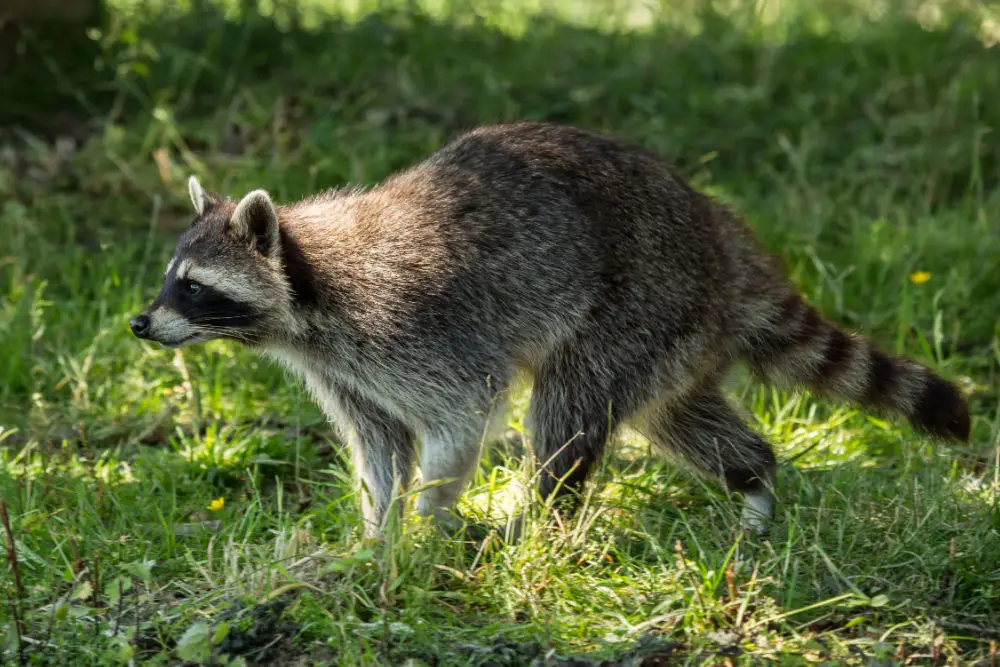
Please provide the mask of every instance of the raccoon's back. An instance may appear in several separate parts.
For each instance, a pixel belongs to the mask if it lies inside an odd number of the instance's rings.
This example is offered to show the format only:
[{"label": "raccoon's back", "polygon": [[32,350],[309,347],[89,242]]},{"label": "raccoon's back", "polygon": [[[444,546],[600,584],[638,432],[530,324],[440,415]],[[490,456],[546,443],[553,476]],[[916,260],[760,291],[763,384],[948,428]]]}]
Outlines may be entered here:
[{"label": "raccoon's back", "polygon": [[386,340],[385,347],[433,345],[446,353],[498,358],[550,346],[603,323],[615,322],[626,345],[663,350],[672,340],[699,335],[704,341],[720,338],[734,300],[733,249],[724,242],[724,222],[708,199],[689,189],[656,154],[576,128],[535,123],[482,127],[454,140],[424,161],[364,193],[352,193],[342,209],[352,216],[340,246],[316,259],[332,268],[332,299],[346,305],[363,336]]},{"label": "raccoon's back", "polygon": [[455,258],[467,261],[467,278],[506,293],[535,293],[543,310],[570,298],[590,309],[611,307],[642,312],[650,326],[682,317],[703,322],[713,310],[723,317],[737,294],[732,289],[743,249],[729,239],[736,230],[714,202],[689,187],[670,167],[663,158],[643,148],[579,128],[543,123],[521,123],[483,127],[460,137],[390,184],[422,191],[426,207],[445,238],[455,241]]}]

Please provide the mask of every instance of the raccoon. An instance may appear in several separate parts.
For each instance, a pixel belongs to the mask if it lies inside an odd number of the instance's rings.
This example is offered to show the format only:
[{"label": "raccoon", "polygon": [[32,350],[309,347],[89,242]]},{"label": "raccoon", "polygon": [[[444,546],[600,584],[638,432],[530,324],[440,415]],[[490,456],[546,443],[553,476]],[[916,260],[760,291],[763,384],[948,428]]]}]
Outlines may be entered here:
[{"label": "raccoon", "polygon": [[721,387],[731,365],[742,361],[764,381],[784,383],[885,414],[901,416],[930,436],[967,442],[971,428],[967,401],[956,386],[915,361],[888,354],[868,340],[837,328],[802,298],[746,224],[722,204],[692,189],[659,154],[616,138],[573,126],[522,121],[475,128],[374,187],[333,189],[291,204],[275,204],[265,190],[253,190],[237,201],[207,193],[192,175],[188,190],[197,216],[176,247],[158,297],[129,323],[135,336],[172,347],[225,338],[259,350],[297,374],[350,446],[366,533],[379,535],[398,490],[407,486],[416,465],[426,486],[418,496],[418,513],[447,521],[479,458],[484,429],[516,374],[526,371],[533,381],[526,431],[540,467],[535,489],[542,498],[576,508],[578,493],[618,425],[628,424],[658,446],[743,494],[743,526],[764,533],[773,514],[776,461],[772,446],[742,418]]}]

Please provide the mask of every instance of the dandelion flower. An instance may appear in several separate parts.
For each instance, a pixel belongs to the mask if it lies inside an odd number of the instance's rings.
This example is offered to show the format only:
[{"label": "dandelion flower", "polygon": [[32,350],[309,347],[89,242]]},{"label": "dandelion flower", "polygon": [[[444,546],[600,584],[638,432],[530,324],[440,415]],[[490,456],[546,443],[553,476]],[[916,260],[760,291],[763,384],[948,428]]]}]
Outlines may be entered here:
[{"label": "dandelion flower", "polygon": [[921,285],[925,283],[930,280],[931,276],[930,272],[924,271],[918,271],[910,274],[909,278],[911,282],[916,285]]},{"label": "dandelion flower", "polygon": [[210,511],[215,512],[222,510],[224,508],[225,502],[224,498],[220,497],[209,502],[208,508]]}]

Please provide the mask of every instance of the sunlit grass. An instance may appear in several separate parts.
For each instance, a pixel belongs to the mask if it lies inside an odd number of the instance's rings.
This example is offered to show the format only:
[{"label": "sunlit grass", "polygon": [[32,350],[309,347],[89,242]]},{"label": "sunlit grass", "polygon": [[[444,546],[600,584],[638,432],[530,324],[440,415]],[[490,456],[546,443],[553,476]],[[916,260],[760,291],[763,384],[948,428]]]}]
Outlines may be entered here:
[{"label": "sunlit grass", "polygon": [[[988,659],[1000,634],[1000,404],[1000,273],[998,159],[990,134],[1000,125],[1000,50],[987,48],[992,8],[954,3],[791,2],[705,3],[450,2],[391,3],[303,1],[299,27],[283,2],[241,16],[240,3],[175,4],[113,1],[108,24],[95,33],[101,68],[85,81],[52,60],[43,72],[100,119],[73,150],[1,136],[17,159],[0,158],[0,496],[8,508],[22,590],[4,568],[6,659],[15,660],[19,640],[36,664],[164,664],[239,656],[251,665],[301,658],[322,664],[526,664],[543,653],[624,656],[651,636],[662,642],[649,648],[680,662],[785,660],[851,663]],[[212,190],[235,196],[259,186],[286,200],[345,182],[376,182],[475,123],[547,117],[613,132],[671,154],[691,181],[744,214],[812,302],[838,323],[931,365],[969,391],[975,419],[969,446],[944,446],[859,410],[752,383],[738,372],[729,386],[752,422],[777,444],[781,461],[778,520],[765,540],[740,534],[737,503],[720,486],[650,454],[647,442],[627,430],[602,464],[579,517],[530,516],[521,544],[451,540],[411,514],[381,542],[362,541],[347,455],[299,383],[263,358],[221,342],[173,353],[131,338],[126,322],[154,294],[175,240],[191,219],[184,180],[193,171]],[[518,438],[528,392],[515,395],[506,440],[490,450],[460,505],[469,515],[499,521],[522,505],[533,466]]]}]

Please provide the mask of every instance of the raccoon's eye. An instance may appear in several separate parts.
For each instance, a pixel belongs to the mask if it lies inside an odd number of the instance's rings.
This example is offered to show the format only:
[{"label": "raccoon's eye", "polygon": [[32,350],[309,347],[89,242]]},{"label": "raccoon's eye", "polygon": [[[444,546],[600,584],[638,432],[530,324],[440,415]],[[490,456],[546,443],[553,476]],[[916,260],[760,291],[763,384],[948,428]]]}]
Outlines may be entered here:
[{"label": "raccoon's eye", "polygon": [[202,285],[194,281],[188,280],[184,284],[185,289],[189,294],[194,295],[200,292]]}]

